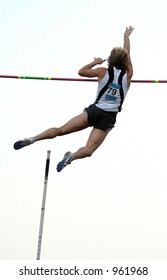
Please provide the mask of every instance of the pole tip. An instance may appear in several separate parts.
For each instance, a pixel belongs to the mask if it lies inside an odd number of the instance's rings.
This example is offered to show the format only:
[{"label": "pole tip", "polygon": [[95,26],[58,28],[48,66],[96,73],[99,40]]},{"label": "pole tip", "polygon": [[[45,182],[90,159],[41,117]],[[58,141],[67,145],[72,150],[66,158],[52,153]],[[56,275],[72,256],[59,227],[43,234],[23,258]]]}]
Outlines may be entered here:
[{"label": "pole tip", "polygon": [[47,152],[47,159],[51,158],[50,157],[51,151],[49,149]]}]

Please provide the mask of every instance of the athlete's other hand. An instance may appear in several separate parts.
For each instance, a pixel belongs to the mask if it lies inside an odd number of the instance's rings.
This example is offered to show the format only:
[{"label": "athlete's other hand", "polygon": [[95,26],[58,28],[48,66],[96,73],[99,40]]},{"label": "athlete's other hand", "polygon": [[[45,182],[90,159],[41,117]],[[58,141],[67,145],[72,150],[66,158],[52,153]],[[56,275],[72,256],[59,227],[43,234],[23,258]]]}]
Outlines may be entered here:
[{"label": "athlete's other hand", "polygon": [[94,57],[94,63],[97,64],[101,64],[107,59],[103,59],[98,57],[99,58]]}]

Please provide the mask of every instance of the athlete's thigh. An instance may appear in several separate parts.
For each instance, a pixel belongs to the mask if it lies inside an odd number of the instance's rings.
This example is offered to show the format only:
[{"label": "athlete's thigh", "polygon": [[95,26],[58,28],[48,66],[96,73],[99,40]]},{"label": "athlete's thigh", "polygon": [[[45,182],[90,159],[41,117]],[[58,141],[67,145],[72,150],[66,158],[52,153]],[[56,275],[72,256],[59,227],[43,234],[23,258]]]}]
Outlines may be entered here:
[{"label": "athlete's thigh", "polygon": [[86,128],[89,127],[88,118],[87,112],[85,110],[84,112],[76,116],[70,120],[61,127],[62,132],[65,133],[69,133],[81,130]]},{"label": "athlete's thigh", "polygon": [[90,134],[87,142],[86,147],[90,148],[92,151],[93,152],[101,145],[104,140],[111,129],[110,128],[105,130],[100,129],[96,128],[93,128]]}]

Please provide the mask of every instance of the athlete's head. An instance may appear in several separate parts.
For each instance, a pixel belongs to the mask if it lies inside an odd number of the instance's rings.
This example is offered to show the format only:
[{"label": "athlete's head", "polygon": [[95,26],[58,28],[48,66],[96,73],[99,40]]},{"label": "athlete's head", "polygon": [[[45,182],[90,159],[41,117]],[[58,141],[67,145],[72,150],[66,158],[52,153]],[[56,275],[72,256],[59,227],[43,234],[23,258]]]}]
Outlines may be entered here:
[{"label": "athlete's head", "polygon": [[128,61],[128,53],[126,49],[121,47],[117,47],[113,48],[110,54],[110,55],[107,60],[108,66],[112,66],[111,65],[117,68],[118,69],[124,70],[127,69]]}]

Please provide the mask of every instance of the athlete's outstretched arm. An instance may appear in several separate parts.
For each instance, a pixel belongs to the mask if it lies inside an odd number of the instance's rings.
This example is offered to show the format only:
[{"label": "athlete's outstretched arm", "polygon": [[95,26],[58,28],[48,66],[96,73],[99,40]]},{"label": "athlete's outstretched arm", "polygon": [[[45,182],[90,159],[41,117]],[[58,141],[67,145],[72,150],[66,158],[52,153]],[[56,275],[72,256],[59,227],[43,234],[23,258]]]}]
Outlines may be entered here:
[{"label": "athlete's outstretched arm", "polygon": [[130,27],[126,27],[126,29],[124,33],[124,43],[123,47],[127,50],[129,55],[130,55],[130,41],[129,37],[133,31],[134,29],[131,25]]},{"label": "athlete's outstretched arm", "polygon": [[135,29],[131,26],[127,27],[126,28],[126,29],[124,33],[124,42],[123,47],[127,50],[129,59],[128,63],[128,67],[127,71],[129,72],[129,78],[131,78],[133,74],[133,69],[130,53],[130,41],[129,37],[133,31]]}]

